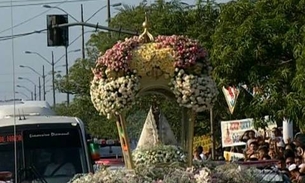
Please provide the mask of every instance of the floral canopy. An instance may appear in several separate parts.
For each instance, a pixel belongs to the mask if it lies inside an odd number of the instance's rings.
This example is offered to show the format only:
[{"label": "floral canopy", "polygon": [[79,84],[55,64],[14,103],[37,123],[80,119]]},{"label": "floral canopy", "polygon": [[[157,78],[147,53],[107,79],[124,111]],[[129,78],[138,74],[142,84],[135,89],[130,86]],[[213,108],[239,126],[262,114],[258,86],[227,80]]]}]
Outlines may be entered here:
[{"label": "floral canopy", "polygon": [[216,98],[217,92],[216,84],[211,77],[211,72],[212,68],[209,61],[207,52],[197,41],[184,36],[175,35],[169,36],[164,36],[160,35],[155,38],[148,32],[145,24],[143,24],[145,29],[142,35],[129,38],[118,42],[97,59],[96,66],[93,70],[94,76],[91,85],[91,99],[96,109],[102,114],[108,117],[119,114],[133,105],[136,97],[141,91],[148,87],[156,88],[161,87],[173,93],[178,104],[183,107],[189,108],[196,112],[200,112],[211,108]]}]

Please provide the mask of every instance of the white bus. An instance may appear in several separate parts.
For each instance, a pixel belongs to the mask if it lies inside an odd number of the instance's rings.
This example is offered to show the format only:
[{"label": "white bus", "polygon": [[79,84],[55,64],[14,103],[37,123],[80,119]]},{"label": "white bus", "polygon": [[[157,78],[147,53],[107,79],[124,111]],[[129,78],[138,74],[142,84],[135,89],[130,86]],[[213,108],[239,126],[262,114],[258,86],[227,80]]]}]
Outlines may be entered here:
[{"label": "white bus", "polygon": [[[30,182],[55,183],[67,183],[75,174],[93,172],[90,154],[88,149],[84,124],[80,119],[73,117],[69,117],[55,116],[51,109],[42,105],[32,105],[31,102],[26,101],[24,102],[16,102],[15,106],[6,104],[0,105],[0,171],[11,172],[12,176],[11,180],[14,182],[26,183]],[[15,116],[12,112],[12,108],[15,109]],[[15,170],[17,170],[17,175],[15,175]]]}]

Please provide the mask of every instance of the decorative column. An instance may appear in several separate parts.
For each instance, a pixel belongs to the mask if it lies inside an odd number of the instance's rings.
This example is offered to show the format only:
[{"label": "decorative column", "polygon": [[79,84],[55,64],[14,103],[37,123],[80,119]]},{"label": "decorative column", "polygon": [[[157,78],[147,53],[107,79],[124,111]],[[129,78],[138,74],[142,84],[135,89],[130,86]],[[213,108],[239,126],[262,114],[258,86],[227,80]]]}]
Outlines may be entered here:
[{"label": "decorative column", "polygon": [[125,167],[129,169],[133,169],[134,167],[132,159],[132,154],[130,148],[130,143],[127,132],[125,117],[125,115],[121,115],[121,114],[117,116],[117,120],[116,122],[119,136],[121,144],[123,156],[124,157]]}]

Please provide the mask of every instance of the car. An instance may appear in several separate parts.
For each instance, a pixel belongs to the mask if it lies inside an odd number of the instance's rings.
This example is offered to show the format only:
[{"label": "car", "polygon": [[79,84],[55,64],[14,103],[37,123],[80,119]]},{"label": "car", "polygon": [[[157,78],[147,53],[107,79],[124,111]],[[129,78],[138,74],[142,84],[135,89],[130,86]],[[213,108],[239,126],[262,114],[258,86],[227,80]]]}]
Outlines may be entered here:
[{"label": "car", "polygon": [[99,169],[99,167],[101,167],[105,166],[110,168],[111,169],[115,169],[120,168],[125,166],[122,149],[119,141],[118,140],[114,140],[100,139],[102,140],[98,140],[99,148],[100,159],[96,161],[95,162],[96,168],[94,169]]}]

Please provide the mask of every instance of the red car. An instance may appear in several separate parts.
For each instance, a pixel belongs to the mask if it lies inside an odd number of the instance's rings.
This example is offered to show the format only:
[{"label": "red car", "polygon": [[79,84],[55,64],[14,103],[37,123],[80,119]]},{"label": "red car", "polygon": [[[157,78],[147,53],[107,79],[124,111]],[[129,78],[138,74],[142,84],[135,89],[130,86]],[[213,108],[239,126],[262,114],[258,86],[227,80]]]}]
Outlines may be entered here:
[{"label": "red car", "polygon": [[112,167],[124,167],[125,163],[124,162],[123,155],[120,143],[118,140],[107,140],[101,139],[103,140],[99,140],[98,144],[100,145],[99,151],[100,157],[100,159],[94,162],[96,163],[94,164],[101,165]]}]

